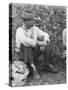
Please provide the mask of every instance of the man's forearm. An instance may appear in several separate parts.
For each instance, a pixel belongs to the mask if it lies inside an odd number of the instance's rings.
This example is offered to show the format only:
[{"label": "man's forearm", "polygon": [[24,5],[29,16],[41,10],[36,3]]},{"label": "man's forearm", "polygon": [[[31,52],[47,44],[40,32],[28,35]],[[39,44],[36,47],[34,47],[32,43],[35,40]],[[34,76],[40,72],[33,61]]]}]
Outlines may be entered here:
[{"label": "man's forearm", "polygon": [[30,47],[31,45],[31,47],[35,47],[36,45],[37,44],[30,43],[26,43],[26,45]]},{"label": "man's forearm", "polygon": [[36,41],[32,39],[28,38],[24,38],[24,40],[23,40],[25,44],[29,45],[27,46],[32,46],[32,47],[36,46]]}]

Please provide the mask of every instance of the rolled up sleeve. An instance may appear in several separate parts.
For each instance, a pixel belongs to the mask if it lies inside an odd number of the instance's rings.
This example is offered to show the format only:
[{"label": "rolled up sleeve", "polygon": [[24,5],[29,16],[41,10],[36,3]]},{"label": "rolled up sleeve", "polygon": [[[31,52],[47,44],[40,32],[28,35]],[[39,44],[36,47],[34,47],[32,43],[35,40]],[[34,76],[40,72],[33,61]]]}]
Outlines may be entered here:
[{"label": "rolled up sleeve", "polygon": [[26,46],[33,46],[33,48],[36,44],[36,41],[30,38],[25,36],[24,33],[19,33],[19,38],[22,44],[24,44]]},{"label": "rolled up sleeve", "polygon": [[23,42],[28,45],[31,46],[35,46],[36,45],[36,41],[32,39],[25,37],[24,36],[22,40],[22,37],[21,40],[22,44]]}]

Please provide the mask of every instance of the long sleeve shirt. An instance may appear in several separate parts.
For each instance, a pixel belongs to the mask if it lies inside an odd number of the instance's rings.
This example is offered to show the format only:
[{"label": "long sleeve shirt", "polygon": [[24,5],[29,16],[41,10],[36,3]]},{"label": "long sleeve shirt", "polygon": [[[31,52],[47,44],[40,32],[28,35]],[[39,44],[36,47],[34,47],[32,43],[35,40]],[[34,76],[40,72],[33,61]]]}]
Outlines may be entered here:
[{"label": "long sleeve shirt", "polygon": [[16,45],[19,49],[21,44],[21,43],[25,45],[26,46],[35,46],[36,45],[36,41],[30,38],[28,34],[28,32],[27,32],[21,27],[17,29],[16,36]]},{"label": "long sleeve shirt", "polygon": [[34,40],[39,41],[37,39],[38,37],[41,38],[43,37],[44,38],[43,41],[47,42],[45,41],[49,41],[50,43],[49,34],[46,32],[44,32],[37,27],[35,26],[33,27],[29,30],[32,34],[30,35],[32,36]]},{"label": "long sleeve shirt", "polygon": [[48,40],[49,42],[49,35],[45,32],[44,32],[37,27],[35,26],[34,25],[31,29],[26,31],[23,27],[18,28],[16,32],[16,47],[20,48],[21,43],[26,46],[28,47],[29,46],[35,47],[37,41],[37,37],[44,36],[44,41]]}]

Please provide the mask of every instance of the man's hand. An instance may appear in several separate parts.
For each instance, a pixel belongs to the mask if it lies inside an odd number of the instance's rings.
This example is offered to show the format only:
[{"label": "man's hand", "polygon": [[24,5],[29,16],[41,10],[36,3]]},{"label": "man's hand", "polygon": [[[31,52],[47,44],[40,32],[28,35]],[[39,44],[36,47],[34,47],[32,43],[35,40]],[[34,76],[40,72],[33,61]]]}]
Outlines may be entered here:
[{"label": "man's hand", "polygon": [[37,41],[37,44],[41,46],[46,46],[47,42],[46,44],[46,41]]}]

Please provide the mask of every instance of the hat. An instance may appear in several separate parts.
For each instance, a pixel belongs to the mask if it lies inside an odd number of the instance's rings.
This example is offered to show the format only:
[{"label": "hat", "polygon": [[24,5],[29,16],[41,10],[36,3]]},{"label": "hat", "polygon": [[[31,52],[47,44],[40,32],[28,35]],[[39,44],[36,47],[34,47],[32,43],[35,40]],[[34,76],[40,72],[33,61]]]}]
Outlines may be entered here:
[{"label": "hat", "polygon": [[34,14],[30,13],[23,11],[20,17],[21,18],[24,20],[29,20],[33,19],[33,15]]},{"label": "hat", "polygon": [[40,21],[41,20],[39,16],[36,17],[34,13],[30,13],[25,11],[23,11],[20,17],[22,19],[24,20],[22,21],[26,21],[28,20],[31,21],[29,20],[34,21]]},{"label": "hat", "polygon": [[36,21],[30,20],[25,20],[24,23],[28,25],[33,25],[35,22]]}]

